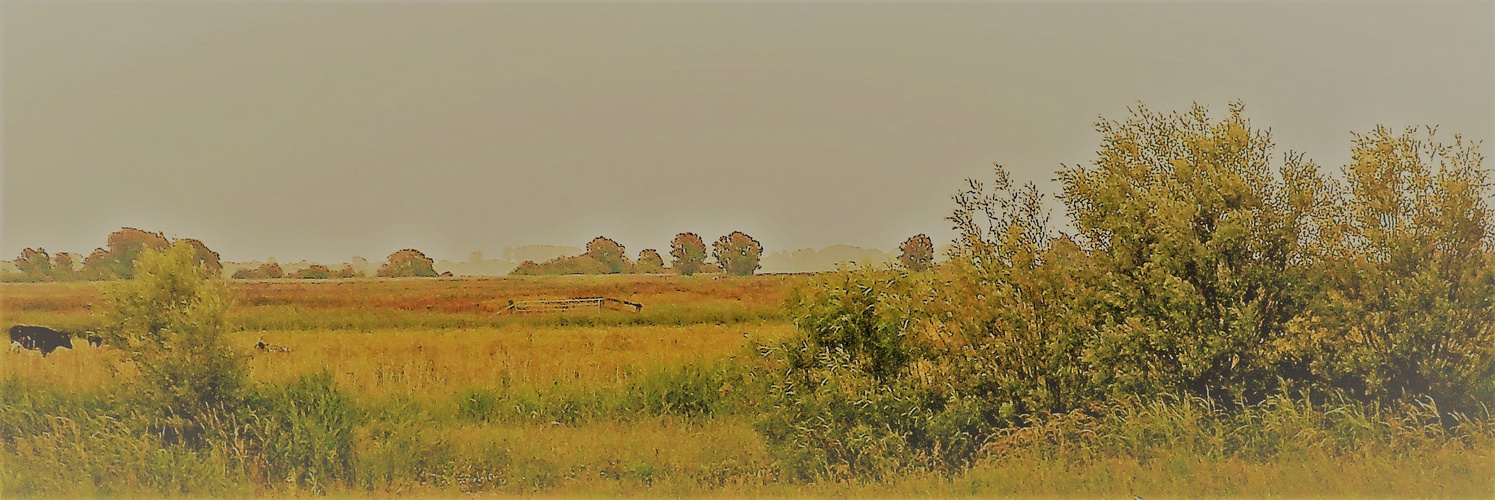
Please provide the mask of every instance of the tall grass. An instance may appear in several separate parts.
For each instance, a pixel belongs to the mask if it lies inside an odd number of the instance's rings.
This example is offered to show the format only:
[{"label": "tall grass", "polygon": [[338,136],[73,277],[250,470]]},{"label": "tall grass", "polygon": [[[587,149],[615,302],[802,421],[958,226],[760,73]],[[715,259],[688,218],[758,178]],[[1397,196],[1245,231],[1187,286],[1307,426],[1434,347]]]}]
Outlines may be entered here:
[{"label": "tall grass", "polygon": [[[785,343],[796,330],[779,313],[777,276],[729,281],[578,277],[487,281],[413,280],[237,284],[240,293],[267,293],[263,304],[242,297],[233,314],[268,329],[243,329],[229,335],[230,344],[247,356],[251,383],[241,407],[208,410],[205,447],[176,446],[154,433],[164,427],[129,389],[135,378],[130,365],[114,348],[60,350],[45,359],[32,352],[0,352],[0,496],[269,495],[458,495],[468,493],[575,495],[776,495],[889,496],[970,494],[984,496],[1489,496],[1495,492],[1495,421],[1483,413],[1441,423],[1432,404],[1389,407],[1282,396],[1238,412],[1224,413],[1205,400],[1186,398],[1123,401],[1058,415],[1038,415],[1027,427],[1014,427],[973,442],[974,464],[955,472],[910,468],[895,455],[864,462],[883,469],[864,475],[833,471],[818,447],[795,454],[770,446],[760,431],[773,400],[765,395],[770,367],[754,348]],[[448,306],[496,291],[520,291],[533,297],[593,294],[636,282],[655,299],[644,312],[502,317]],[[58,318],[85,325],[95,296],[88,284],[4,285],[3,317],[42,323]],[[875,433],[850,431],[837,446],[869,455],[878,443],[855,441]],[[774,310],[742,321],[711,321],[721,310]],[[430,308],[394,306],[424,296],[440,297]],[[259,339],[291,350],[267,353],[251,348]],[[870,411],[847,400],[844,411]]]}]

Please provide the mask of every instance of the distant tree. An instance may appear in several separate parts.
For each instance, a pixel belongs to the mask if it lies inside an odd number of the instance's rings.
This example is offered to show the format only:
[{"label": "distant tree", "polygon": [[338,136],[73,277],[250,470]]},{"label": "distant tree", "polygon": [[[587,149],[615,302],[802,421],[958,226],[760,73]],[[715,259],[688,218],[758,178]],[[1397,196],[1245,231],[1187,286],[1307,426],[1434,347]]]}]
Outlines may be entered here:
[{"label": "distant tree", "polygon": [[664,263],[660,254],[654,249],[646,249],[641,252],[636,265],[636,272],[643,274],[656,274],[664,271]]},{"label": "distant tree", "polygon": [[194,248],[194,261],[205,268],[210,275],[216,276],[222,272],[222,267],[219,254],[209,249],[205,244],[198,240],[189,238],[179,240]]},{"label": "distant tree", "polygon": [[292,273],[291,278],[300,279],[328,279],[333,277],[333,272],[327,266],[319,264],[314,264]]},{"label": "distant tree", "polygon": [[762,252],[762,247],[760,243],[743,232],[736,231],[728,235],[723,236],[714,244],[712,254],[725,273],[733,275],[744,276],[751,275],[760,267],[759,263]]},{"label": "distant tree", "polygon": [[107,239],[108,252],[100,263],[106,278],[121,278],[128,279],[133,277],[133,267],[135,262],[145,250],[164,250],[170,246],[170,242],[160,233],[153,233],[134,228],[126,227],[120,230],[110,234]]},{"label": "distant tree", "polygon": [[689,276],[701,271],[702,265],[707,255],[705,243],[700,236],[694,233],[679,233],[671,242],[672,267],[677,274]]},{"label": "distant tree", "polygon": [[513,270],[508,274],[513,275],[523,276],[538,275],[540,274],[540,265],[533,261],[525,261],[521,263]]},{"label": "distant tree", "polygon": [[39,248],[35,249],[25,248],[18,259],[14,262],[24,281],[34,282],[49,281],[53,280],[53,262],[45,249]]},{"label": "distant tree", "polygon": [[283,278],[285,274],[280,266],[272,260],[253,268],[243,268],[233,273],[232,278],[237,279],[254,279]]},{"label": "distant tree", "polygon": [[587,244],[585,256],[597,261],[606,267],[606,274],[615,274],[631,272],[632,266],[627,257],[625,248],[615,241],[600,235]]},{"label": "distant tree", "polygon": [[389,255],[386,263],[378,271],[377,276],[382,277],[434,277],[438,275],[434,268],[434,261],[416,249],[403,249]]},{"label": "distant tree", "polygon": [[509,274],[513,275],[566,275],[589,274],[611,274],[610,268],[588,255],[584,254],[579,256],[567,257],[558,257],[538,264],[527,260]]},{"label": "distant tree", "polygon": [[350,265],[361,275],[365,275],[372,274],[377,272],[377,268],[365,258],[355,255],[350,260]]},{"label": "distant tree", "polygon": [[350,264],[345,264],[332,272],[332,277],[342,279],[354,278],[363,276],[363,274],[356,269]]},{"label": "distant tree", "polygon": [[906,240],[900,247],[899,261],[903,266],[911,271],[921,271],[929,269],[933,263],[934,249],[932,241],[926,234],[921,233]]},{"label": "distant tree", "polygon": [[68,252],[59,252],[52,258],[53,276],[57,281],[70,281],[78,278],[78,273],[77,266],[78,260],[75,254]]},{"label": "distant tree", "polygon": [[83,279],[92,280],[103,280],[111,278],[111,272],[108,268],[107,261],[109,257],[108,251],[101,248],[97,248],[84,259],[80,274]]}]

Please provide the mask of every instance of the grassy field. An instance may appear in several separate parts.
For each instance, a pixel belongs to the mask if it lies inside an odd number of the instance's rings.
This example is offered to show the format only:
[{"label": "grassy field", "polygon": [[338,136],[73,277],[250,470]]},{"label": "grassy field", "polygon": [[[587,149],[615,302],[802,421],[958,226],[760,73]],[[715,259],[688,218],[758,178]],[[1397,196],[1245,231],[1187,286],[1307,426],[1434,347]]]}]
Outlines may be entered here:
[{"label": "grassy field", "polygon": [[[1226,453],[1220,440],[1239,431],[1218,427],[1188,403],[1119,411],[1111,419],[1056,419],[1051,425],[1014,431],[987,445],[987,456],[960,474],[911,473],[875,482],[792,482],[755,426],[761,399],[753,395],[764,368],[754,349],[790,339],[795,331],[783,305],[801,276],[761,276],[746,278],[612,276],[459,279],[233,282],[232,345],[247,357],[252,379],[266,394],[318,380],[338,390],[337,404],[312,401],[331,412],[351,412],[341,436],[287,436],[283,453],[323,459],[322,450],[298,441],[339,440],[349,447],[332,453],[345,465],[303,469],[253,464],[246,470],[222,467],[218,458],[176,454],[126,432],[111,430],[109,413],[133,374],[117,350],[78,345],[45,358],[31,351],[0,353],[0,421],[9,429],[44,429],[31,434],[0,436],[0,493],[72,496],[110,494],[462,494],[830,495],[1213,496],[1490,496],[1495,490],[1495,459],[1486,433],[1451,440],[1412,422],[1360,415],[1369,427],[1362,442],[1336,442],[1334,410],[1287,406],[1263,410],[1254,425],[1271,431],[1271,449]],[[0,284],[0,324],[39,324],[80,331],[100,323],[101,294],[93,284]],[[508,300],[604,295],[645,304],[642,312],[595,311],[540,315],[500,314]],[[255,350],[258,341],[290,348],[288,353]]]}]

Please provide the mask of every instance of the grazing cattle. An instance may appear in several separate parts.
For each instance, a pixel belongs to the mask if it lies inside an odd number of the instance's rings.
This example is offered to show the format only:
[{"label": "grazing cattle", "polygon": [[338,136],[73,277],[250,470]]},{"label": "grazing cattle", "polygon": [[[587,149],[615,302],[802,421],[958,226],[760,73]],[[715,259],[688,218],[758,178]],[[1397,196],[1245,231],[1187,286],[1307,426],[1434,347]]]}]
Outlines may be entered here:
[{"label": "grazing cattle", "polygon": [[91,347],[100,347],[102,344],[102,337],[95,333],[90,331],[91,332],[86,332],[86,339],[88,343]]},{"label": "grazing cattle", "polygon": [[62,347],[73,349],[71,334],[40,326],[24,325],[14,325],[9,330],[12,343],[19,344],[23,349],[40,350],[44,358],[57,348]]}]

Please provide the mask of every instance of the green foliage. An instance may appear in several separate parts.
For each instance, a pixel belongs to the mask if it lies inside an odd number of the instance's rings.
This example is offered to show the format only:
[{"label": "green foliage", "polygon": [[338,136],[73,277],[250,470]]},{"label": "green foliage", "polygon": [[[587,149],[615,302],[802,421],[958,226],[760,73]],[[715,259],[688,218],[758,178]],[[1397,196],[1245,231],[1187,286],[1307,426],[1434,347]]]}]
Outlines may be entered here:
[{"label": "green foliage", "polygon": [[605,268],[604,274],[632,273],[633,265],[629,261],[624,247],[613,240],[600,236],[590,241],[586,246],[586,252],[584,256],[592,259],[602,264]]},{"label": "green foliage", "polygon": [[1430,129],[1424,135],[1411,128],[1398,135],[1381,126],[1355,138],[1351,162],[1344,170],[1348,194],[1337,206],[1327,232],[1325,262],[1313,277],[1322,290],[1310,311],[1299,319],[1300,343],[1315,375],[1362,398],[1389,402],[1409,396],[1430,396],[1446,406],[1467,410],[1495,399],[1495,263],[1490,254],[1491,214],[1485,200],[1492,194],[1476,148],[1456,137],[1454,145],[1441,144]]},{"label": "green foliage", "polygon": [[712,255],[725,273],[738,276],[745,276],[753,274],[760,267],[759,262],[763,249],[759,242],[746,234],[738,231],[721,237],[713,244]]},{"label": "green foliage", "polygon": [[416,249],[403,249],[389,255],[385,264],[381,266],[377,272],[377,276],[382,277],[434,277],[438,275],[434,268],[434,261]]},{"label": "green foliage", "polygon": [[933,265],[934,253],[934,246],[931,239],[923,233],[911,237],[900,245],[899,263],[905,268],[915,272],[928,270]]},{"label": "green foliage", "polygon": [[653,249],[646,249],[641,252],[635,267],[635,272],[642,274],[657,274],[665,271],[664,262],[657,250]]},{"label": "green foliage", "polygon": [[153,250],[165,250],[171,244],[160,232],[154,233],[132,228],[126,227],[107,236],[107,251],[84,261],[87,273],[99,279],[128,279],[133,277],[135,261],[145,252]]},{"label": "green foliage", "polygon": [[793,472],[801,477],[868,478],[909,471],[953,471],[969,463],[1003,429],[1030,426],[1050,415],[1089,410],[1115,400],[1152,401],[1165,395],[1204,399],[1222,415],[1236,416],[1292,387],[1321,387],[1368,404],[1399,405],[1426,397],[1442,406],[1445,427],[1495,397],[1495,280],[1485,175],[1473,147],[1380,130],[1357,137],[1344,189],[1299,155],[1289,153],[1274,167],[1268,133],[1252,128],[1237,103],[1217,122],[1198,106],[1185,114],[1156,114],[1139,108],[1128,120],[1099,123],[1103,143],[1094,164],[1062,169],[1063,200],[1077,235],[1054,236],[1037,186],[1015,188],[999,166],[991,194],[976,180],[954,197],[957,207],[950,219],[959,233],[949,264],[930,274],[861,270],[824,277],[796,298],[797,339],[764,353],[775,367],[768,395],[776,401],[759,426]]},{"label": "green foliage", "polygon": [[1287,324],[1306,303],[1307,264],[1313,259],[1306,240],[1325,210],[1326,181],[1317,175],[1317,167],[1292,154],[1274,173],[1269,133],[1251,128],[1239,103],[1232,103],[1228,117],[1214,122],[1199,105],[1187,113],[1160,114],[1139,107],[1127,121],[1101,121],[1102,146],[1093,165],[1067,167],[1059,173],[1070,218],[1078,232],[1080,247],[1093,258],[1100,278],[1092,283],[1096,304],[1098,338],[1086,353],[1097,365],[1115,367],[1099,381],[1117,395],[1186,391],[1241,401],[1257,399],[1273,390],[1272,384],[1292,360],[1282,358],[1270,347],[1285,340]]},{"label": "green foliage", "polygon": [[671,252],[672,260],[671,267],[677,274],[689,276],[701,271],[704,262],[707,256],[707,250],[704,242],[698,234],[688,232],[679,234],[671,241]]},{"label": "green foliage", "polygon": [[246,401],[256,416],[244,426],[258,449],[254,455],[265,482],[291,482],[315,492],[324,493],[332,485],[352,483],[353,475],[355,428],[362,418],[361,412],[346,394],[335,386],[332,375],[325,373],[304,376],[284,386],[268,386],[255,391]]},{"label": "green foliage", "polygon": [[54,266],[51,258],[45,249],[37,249],[25,248],[18,259],[14,261],[16,267],[24,281],[33,282],[54,281]]},{"label": "green foliage", "polygon": [[163,252],[147,251],[140,255],[131,274],[134,278],[113,284],[105,289],[107,307],[105,333],[108,344],[127,352],[140,374],[135,392],[162,417],[163,432],[190,444],[199,445],[210,413],[238,404],[246,373],[242,359],[228,345],[224,335],[227,331],[228,293],[222,281],[209,276],[207,269],[196,264],[194,247],[179,241]]},{"label": "green foliage", "polygon": [[68,252],[58,252],[53,258],[52,277],[57,281],[72,281],[80,278],[78,267],[79,262],[75,254]]}]

